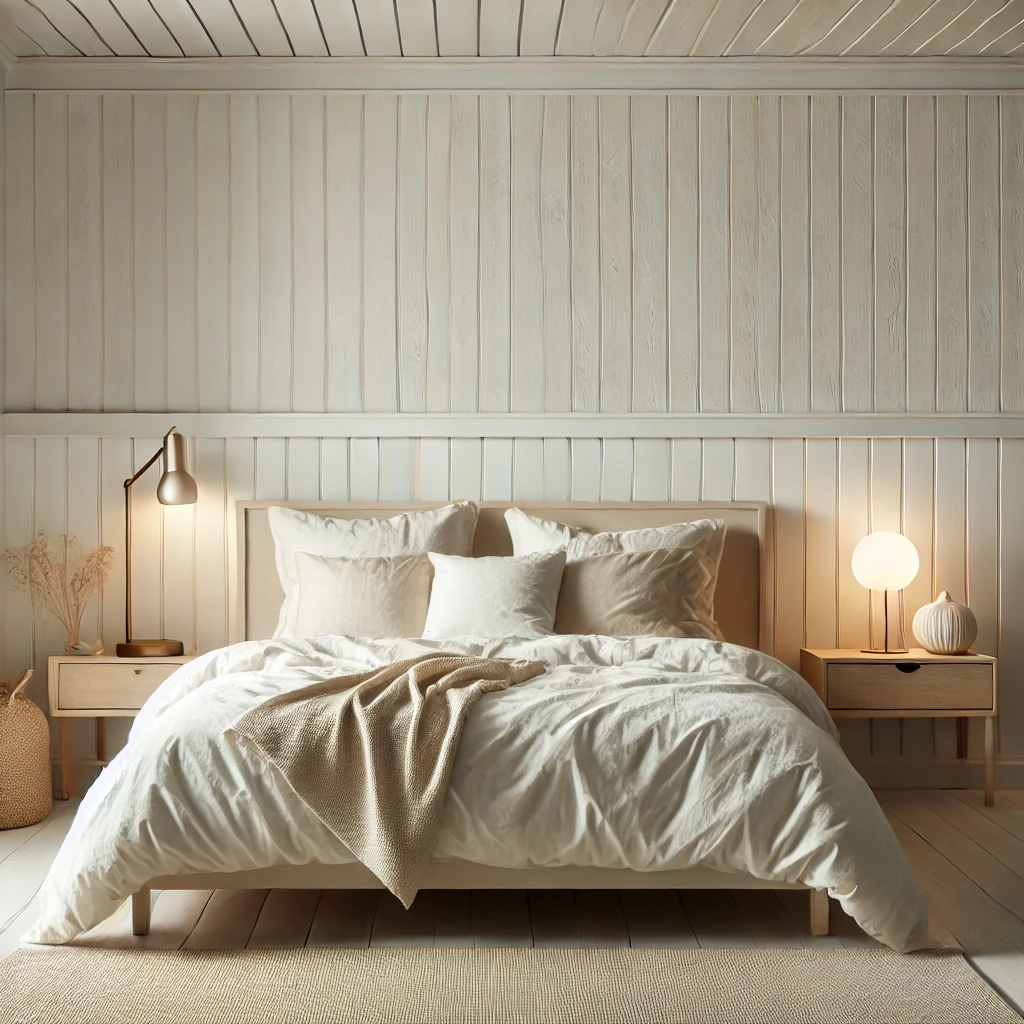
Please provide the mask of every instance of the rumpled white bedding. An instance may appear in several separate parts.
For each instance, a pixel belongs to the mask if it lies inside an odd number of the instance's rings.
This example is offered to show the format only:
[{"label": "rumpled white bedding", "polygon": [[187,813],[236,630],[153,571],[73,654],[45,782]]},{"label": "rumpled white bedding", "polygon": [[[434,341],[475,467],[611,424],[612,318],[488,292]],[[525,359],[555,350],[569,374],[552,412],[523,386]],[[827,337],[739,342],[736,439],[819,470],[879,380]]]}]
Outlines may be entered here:
[{"label": "rumpled white bedding", "polygon": [[[243,712],[278,692],[432,650],[543,660],[547,674],[509,690],[483,696],[468,718],[452,775],[435,859],[458,858],[500,867],[587,865],[652,871],[701,865],[787,883],[842,890],[836,897],[869,934],[900,951],[928,946],[927,905],[898,842],[869,789],[844,756],[825,708],[801,677],[770,657],[724,642],[688,639],[555,636],[537,640],[357,640],[341,637],[247,642],[202,656],[175,672],[150,698],[134,723],[128,743],[88,792],[41,891],[39,921],[26,938],[39,943],[63,943],[107,917],[124,898],[158,875],[352,860],[346,848],[296,796],[277,772],[228,729]],[[338,799],[345,799],[345,779],[337,779]]]}]

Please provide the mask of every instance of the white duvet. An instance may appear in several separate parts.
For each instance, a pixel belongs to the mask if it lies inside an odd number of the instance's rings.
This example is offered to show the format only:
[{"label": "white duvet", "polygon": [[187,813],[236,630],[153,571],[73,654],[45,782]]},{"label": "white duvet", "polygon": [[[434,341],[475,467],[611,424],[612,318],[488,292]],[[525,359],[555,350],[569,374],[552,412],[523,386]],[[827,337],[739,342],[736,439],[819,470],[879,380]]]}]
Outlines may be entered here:
[{"label": "white duvet", "polygon": [[[927,906],[897,840],[866,784],[844,757],[825,708],[801,677],[770,657],[728,643],[687,639],[558,636],[535,641],[359,641],[341,637],[247,642],[202,656],[175,673],[150,698],[134,723],[128,743],[88,792],[40,893],[40,917],[28,940],[60,944],[99,922],[154,876],[180,873],[253,869],[284,863],[342,863],[352,859],[345,846],[303,805],[275,770],[227,729],[243,712],[278,692],[431,649],[544,660],[546,675],[481,699],[467,721],[449,788],[435,859],[458,858],[499,867],[587,865],[654,872],[698,865],[829,890],[868,933],[900,951],[928,946]],[[337,779],[338,800],[346,799],[344,778]]]}]

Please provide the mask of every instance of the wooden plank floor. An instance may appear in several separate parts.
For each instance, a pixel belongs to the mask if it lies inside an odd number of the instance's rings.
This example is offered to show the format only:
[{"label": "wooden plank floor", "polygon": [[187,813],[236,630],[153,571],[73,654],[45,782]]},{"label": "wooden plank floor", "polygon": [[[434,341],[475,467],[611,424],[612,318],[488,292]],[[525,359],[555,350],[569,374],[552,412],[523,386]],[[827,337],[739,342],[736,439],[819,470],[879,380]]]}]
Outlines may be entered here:
[{"label": "wooden plank floor", "polygon": [[[150,935],[133,938],[128,904],[75,943],[100,947],[189,948],[247,948],[273,946],[620,947],[671,947],[852,948],[877,945],[836,906],[832,907],[832,933],[824,938],[809,935],[807,894],[794,891],[423,891],[408,913],[390,894],[375,891],[219,890],[155,892]],[[878,799],[889,818],[933,907],[933,928],[946,943],[961,946],[976,968],[1018,1008],[1024,1010],[1024,791],[1000,791],[994,808],[985,808],[980,791],[878,791]],[[36,915],[36,892],[72,820],[77,801],[58,803],[47,821],[27,829],[0,833],[0,957],[11,951]]]}]

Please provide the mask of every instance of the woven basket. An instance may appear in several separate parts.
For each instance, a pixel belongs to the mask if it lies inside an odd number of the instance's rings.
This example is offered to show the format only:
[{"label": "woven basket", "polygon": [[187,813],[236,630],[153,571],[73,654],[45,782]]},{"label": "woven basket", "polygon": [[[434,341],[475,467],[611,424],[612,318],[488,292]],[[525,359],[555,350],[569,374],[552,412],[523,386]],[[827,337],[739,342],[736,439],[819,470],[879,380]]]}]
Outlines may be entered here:
[{"label": "woven basket", "polygon": [[52,808],[52,778],[50,756],[50,731],[45,715],[22,691],[32,675],[32,670],[27,670],[17,682],[9,696],[6,689],[0,688],[0,829],[9,829],[31,825],[45,818]]}]

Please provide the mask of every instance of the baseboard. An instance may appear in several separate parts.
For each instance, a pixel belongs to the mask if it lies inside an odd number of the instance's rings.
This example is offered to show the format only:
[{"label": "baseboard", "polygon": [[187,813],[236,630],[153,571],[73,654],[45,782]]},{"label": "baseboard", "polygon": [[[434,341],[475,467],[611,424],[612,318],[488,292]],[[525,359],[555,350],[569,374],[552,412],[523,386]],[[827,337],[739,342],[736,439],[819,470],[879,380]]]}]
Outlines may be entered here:
[{"label": "baseboard", "polygon": [[[933,788],[938,789],[982,789],[984,785],[984,761],[979,758],[878,758],[853,761],[855,767],[873,789]],[[1008,756],[995,761],[995,788],[1014,789],[1024,788],[1024,757]]]}]

